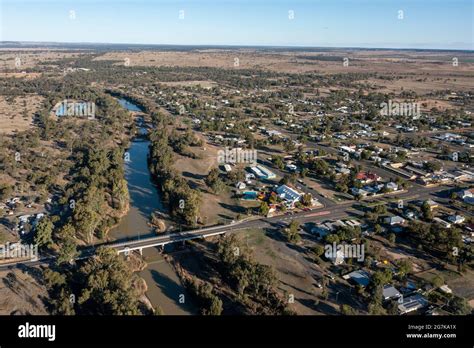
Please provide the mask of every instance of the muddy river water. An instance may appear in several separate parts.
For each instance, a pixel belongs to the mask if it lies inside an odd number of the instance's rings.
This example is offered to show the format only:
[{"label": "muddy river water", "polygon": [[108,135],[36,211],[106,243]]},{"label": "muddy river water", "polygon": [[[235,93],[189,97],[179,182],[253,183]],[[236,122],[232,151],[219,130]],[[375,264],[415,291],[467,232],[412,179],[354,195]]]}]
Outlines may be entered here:
[{"label": "muddy river water", "polygon": [[[121,219],[120,224],[110,231],[109,236],[116,240],[132,239],[153,235],[153,229],[149,224],[151,213],[155,211],[164,211],[159,191],[153,182],[148,168],[147,159],[149,148],[149,141],[143,137],[137,137],[131,143],[125,163],[125,175],[130,196],[130,207],[128,213]],[[146,281],[148,287],[147,296],[154,307],[160,306],[165,314],[178,315],[193,314],[194,310],[191,304],[187,305],[186,296],[184,303],[180,303],[183,299],[182,294],[185,294],[185,290],[181,284],[174,270],[165,260],[157,248],[148,248],[143,250],[143,256],[148,265],[139,275]],[[138,112],[142,111],[138,106],[125,99],[119,99],[119,103],[128,110]],[[137,125],[141,134],[146,133],[146,129],[139,119]]]}]

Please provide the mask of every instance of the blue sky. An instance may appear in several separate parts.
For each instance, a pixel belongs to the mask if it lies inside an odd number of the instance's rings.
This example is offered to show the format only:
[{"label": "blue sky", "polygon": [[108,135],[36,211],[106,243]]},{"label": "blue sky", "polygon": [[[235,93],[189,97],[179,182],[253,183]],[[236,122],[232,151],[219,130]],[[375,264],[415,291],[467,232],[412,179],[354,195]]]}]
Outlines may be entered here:
[{"label": "blue sky", "polygon": [[[428,48],[473,49],[474,26],[473,0],[250,0],[48,0],[0,0],[0,40],[11,41],[96,42],[109,43],[219,45],[328,46],[357,47]],[[294,19],[289,19],[289,11],[294,11]],[[180,11],[184,11],[184,19],[179,19]],[[399,19],[399,10],[403,11],[403,19]],[[72,10],[75,18],[70,17]]]}]

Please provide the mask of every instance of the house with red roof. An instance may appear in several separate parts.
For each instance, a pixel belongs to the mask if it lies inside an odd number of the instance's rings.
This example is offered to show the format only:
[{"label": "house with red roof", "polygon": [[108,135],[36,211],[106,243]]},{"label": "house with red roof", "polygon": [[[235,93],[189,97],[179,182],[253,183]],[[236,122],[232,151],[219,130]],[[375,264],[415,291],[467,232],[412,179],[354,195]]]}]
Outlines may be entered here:
[{"label": "house with red roof", "polygon": [[363,184],[369,184],[375,182],[377,182],[381,180],[381,177],[374,173],[368,172],[360,172],[356,175],[356,179],[360,181]]}]

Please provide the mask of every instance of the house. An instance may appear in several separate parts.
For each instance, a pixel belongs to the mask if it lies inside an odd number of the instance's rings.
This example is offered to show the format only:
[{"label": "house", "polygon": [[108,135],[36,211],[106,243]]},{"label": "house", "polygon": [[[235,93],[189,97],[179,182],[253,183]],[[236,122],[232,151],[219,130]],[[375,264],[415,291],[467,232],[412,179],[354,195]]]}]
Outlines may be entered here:
[{"label": "house", "polygon": [[258,177],[262,179],[272,179],[276,177],[276,175],[272,172],[266,168],[260,165],[256,165],[258,166],[252,167],[249,169]]},{"label": "house", "polygon": [[267,168],[260,165],[258,166],[257,166],[264,175],[266,179],[272,179],[276,177],[276,175],[268,169]]},{"label": "house", "polygon": [[326,226],[320,224],[311,228],[310,232],[313,234],[315,234],[318,239],[322,239],[323,238],[331,232]]},{"label": "house", "polygon": [[344,175],[349,175],[351,172],[349,168],[340,167],[336,167],[336,172]]},{"label": "house", "polygon": [[383,286],[383,296],[384,300],[388,300],[401,297],[401,293],[393,286],[388,284]]},{"label": "house", "polygon": [[369,193],[370,192],[363,190],[365,189],[361,189],[354,187],[352,187],[351,190],[352,195],[357,196],[366,197]]},{"label": "house", "polygon": [[258,167],[252,167],[251,166],[250,171],[252,171],[252,176],[253,174],[255,178],[256,177],[260,178],[264,177],[264,175],[260,170]]},{"label": "house", "polygon": [[355,283],[364,287],[368,285],[370,282],[370,275],[367,271],[361,270],[357,270],[359,271],[354,271],[350,273],[343,276],[343,279],[348,280],[350,280]]},{"label": "house", "polygon": [[356,175],[356,179],[360,181],[361,183],[366,184],[379,181],[381,179],[377,174],[368,172],[360,172]]},{"label": "house", "polygon": [[19,219],[20,223],[27,223],[32,215],[21,215],[23,216],[19,216]]},{"label": "house", "polygon": [[406,218],[410,220],[414,220],[417,219],[417,215],[414,211],[410,210],[407,210],[404,214]]},{"label": "house", "polygon": [[434,217],[433,220],[434,221],[439,224],[446,228],[451,228],[451,223],[448,222],[438,217]]},{"label": "house", "polygon": [[274,130],[269,130],[265,133],[267,133],[267,135],[271,137],[272,136],[279,136],[277,137],[281,136],[282,133],[278,131]]},{"label": "house", "polygon": [[448,218],[449,221],[455,224],[460,224],[464,222],[465,220],[465,218],[463,216],[459,215],[450,215]]},{"label": "house", "polygon": [[303,194],[301,194],[295,190],[285,185],[280,185],[276,190],[276,192],[279,196],[281,198],[287,202],[292,206],[301,199],[302,195]]},{"label": "house", "polygon": [[251,179],[255,179],[255,175],[252,173],[246,173],[245,176],[246,176],[246,180],[247,182],[251,180]]},{"label": "house", "polygon": [[474,223],[468,223],[464,225],[464,228],[469,232],[470,232],[472,237],[474,237]]},{"label": "house", "polygon": [[435,209],[439,207],[439,204],[436,202],[430,199],[425,202],[427,203],[431,210]]},{"label": "house", "polygon": [[378,185],[370,186],[368,185],[363,187],[362,190],[363,190],[373,195],[379,192],[385,186],[382,184]]},{"label": "house", "polygon": [[386,189],[390,191],[397,191],[398,189],[398,185],[394,182],[389,182],[385,184]]},{"label": "house", "polygon": [[44,213],[39,213],[37,214],[36,214],[35,218],[32,224],[33,227],[36,227],[39,222],[45,215]]},{"label": "house", "polygon": [[470,181],[474,179],[474,173],[470,171],[464,170],[457,170],[452,173],[453,175],[453,180],[458,181]]},{"label": "house", "polygon": [[293,171],[293,172],[297,171],[298,167],[296,165],[292,164],[287,164],[286,167],[286,169],[290,170],[288,171]]},{"label": "house", "polygon": [[356,149],[355,151],[355,145],[348,146],[344,145],[343,145],[339,147],[340,151],[344,153],[355,153]]},{"label": "house", "polygon": [[391,217],[386,217],[383,221],[391,226],[404,224],[406,220],[399,216],[389,216]]},{"label": "house", "polygon": [[470,204],[474,204],[474,188],[469,189],[463,190],[462,190],[459,195],[462,200],[466,203]]},{"label": "house", "polygon": [[452,293],[452,289],[450,289],[448,285],[444,284],[446,285],[439,286],[441,287],[439,289],[445,293],[447,294],[451,294]]},{"label": "house", "polygon": [[238,182],[236,185],[236,188],[240,190],[242,190],[246,188],[246,184],[242,182]]},{"label": "house", "polygon": [[418,310],[427,306],[428,302],[426,298],[425,298],[420,294],[416,294],[405,298],[404,297],[402,303],[398,305],[398,308],[400,312],[400,314],[405,314],[414,311]]},{"label": "house", "polygon": [[346,225],[347,225],[354,228],[362,225],[361,224],[359,221],[353,219],[351,220],[346,220],[344,221]]},{"label": "house", "polygon": [[21,198],[16,197],[14,198],[9,199],[6,201],[6,205],[11,208],[15,208],[17,203],[19,203],[20,199]]}]

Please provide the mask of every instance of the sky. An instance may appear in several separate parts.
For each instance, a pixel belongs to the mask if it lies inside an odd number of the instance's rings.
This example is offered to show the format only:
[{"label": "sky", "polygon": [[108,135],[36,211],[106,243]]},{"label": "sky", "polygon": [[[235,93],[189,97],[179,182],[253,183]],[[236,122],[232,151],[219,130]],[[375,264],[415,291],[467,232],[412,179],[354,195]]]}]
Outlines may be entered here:
[{"label": "sky", "polygon": [[474,49],[474,0],[186,0],[0,0],[0,41],[18,41],[151,44],[285,46],[398,48]]}]

